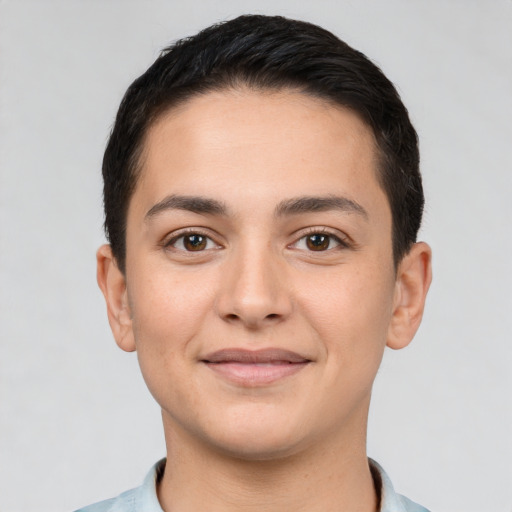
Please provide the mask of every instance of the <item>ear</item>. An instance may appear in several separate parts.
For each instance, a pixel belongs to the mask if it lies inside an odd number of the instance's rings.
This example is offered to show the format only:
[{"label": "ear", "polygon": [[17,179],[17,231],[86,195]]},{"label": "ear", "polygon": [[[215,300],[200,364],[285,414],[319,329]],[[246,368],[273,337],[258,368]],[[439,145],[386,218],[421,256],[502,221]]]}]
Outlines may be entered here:
[{"label": "ear", "polygon": [[118,267],[112,252],[110,245],[103,245],[98,250],[96,255],[97,259],[97,282],[106,300],[108,320],[115,339],[119,347],[127,352],[131,352],[136,350],[135,342],[132,327],[132,321],[130,308],[128,300],[125,276]]},{"label": "ear", "polygon": [[408,345],[413,338],[420,324],[423,314],[426,296],[432,279],[431,258],[431,249],[425,242],[414,243],[408,254],[404,256],[398,267],[395,285],[395,292],[392,317],[388,332],[387,345],[393,349],[401,349]]}]

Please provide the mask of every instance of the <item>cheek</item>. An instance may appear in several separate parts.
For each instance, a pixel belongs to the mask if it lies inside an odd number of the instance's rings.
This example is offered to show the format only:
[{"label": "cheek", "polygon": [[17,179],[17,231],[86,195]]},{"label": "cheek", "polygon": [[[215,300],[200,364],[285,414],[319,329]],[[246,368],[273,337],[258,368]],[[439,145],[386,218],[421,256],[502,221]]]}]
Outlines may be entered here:
[{"label": "cheek", "polygon": [[128,290],[132,312],[132,326],[141,373],[149,390],[157,402],[164,408],[175,401],[179,403],[187,403],[187,396],[191,393],[189,377],[192,366],[196,361],[198,349],[196,343],[197,335],[211,309],[211,297],[197,275],[194,277],[185,273],[176,274],[154,270],[141,272],[142,280],[135,275],[129,280],[130,286]]},{"label": "cheek", "polygon": [[176,273],[171,272],[167,269],[161,270],[157,268],[140,273],[140,280],[137,275],[132,277],[128,291],[132,313],[133,329],[141,366],[149,357],[152,364],[161,366],[166,364],[174,353],[189,350],[188,343],[201,327],[205,317],[211,310],[212,298],[204,281],[199,277],[199,273],[184,272]]},{"label": "cheek", "polygon": [[342,267],[329,274],[329,279],[321,280],[322,285],[305,285],[310,291],[301,298],[301,306],[305,315],[323,342],[323,346],[330,363],[342,368],[352,368],[361,370],[367,365],[376,370],[380,362],[385,345],[392,311],[393,283],[389,277],[383,279],[382,268],[366,266],[364,272]]}]

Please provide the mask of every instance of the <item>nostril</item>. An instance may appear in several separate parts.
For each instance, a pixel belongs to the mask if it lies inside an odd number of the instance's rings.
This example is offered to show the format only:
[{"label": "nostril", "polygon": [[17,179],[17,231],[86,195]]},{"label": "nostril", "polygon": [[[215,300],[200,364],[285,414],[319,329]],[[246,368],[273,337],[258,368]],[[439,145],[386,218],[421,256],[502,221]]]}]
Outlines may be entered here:
[{"label": "nostril", "polygon": [[279,315],[277,314],[269,314],[265,317],[268,319],[275,319],[279,318]]}]

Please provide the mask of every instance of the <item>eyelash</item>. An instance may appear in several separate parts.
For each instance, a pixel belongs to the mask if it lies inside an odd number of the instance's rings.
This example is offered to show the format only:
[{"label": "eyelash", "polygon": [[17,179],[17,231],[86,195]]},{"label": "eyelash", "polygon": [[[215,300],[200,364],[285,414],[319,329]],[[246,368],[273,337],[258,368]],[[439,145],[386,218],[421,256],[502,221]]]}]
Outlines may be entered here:
[{"label": "eyelash", "polygon": [[215,248],[219,248],[221,246],[216,243],[210,235],[196,228],[191,228],[182,231],[176,234],[169,239],[164,241],[163,246],[166,249],[173,249],[179,251],[192,253],[195,252],[202,252],[205,250],[211,250],[213,247],[207,247],[198,251],[188,250],[186,248],[178,249],[175,245],[180,239],[184,241],[188,237],[197,236],[206,239],[206,244],[211,243],[215,244]]},{"label": "eyelash", "polygon": [[[337,242],[335,247],[329,247],[325,249],[321,249],[316,251],[313,249],[309,249],[310,252],[327,252],[332,251],[338,249],[347,249],[353,245],[349,242],[348,237],[342,237],[331,232],[325,228],[317,228],[314,227],[310,228],[304,233],[295,241],[288,247],[296,247],[300,241],[305,240],[309,237],[316,235],[326,236],[329,240],[329,246],[331,241]],[[307,249],[301,249],[304,250],[309,250]]]},{"label": "eyelash", "polygon": [[[325,228],[317,228],[313,227],[304,232],[297,240],[287,246],[291,248],[303,250],[310,252],[327,252],[339,249],[346,249],[351,247],[351,243],[345,238],[339,236],[329,231]],[[215,242],[211,236],[200,229],[194,228],[190,228],[176,234],[162,244],[165,249],[172,249],[183,252],[190,253],[198,252],[199,253],[216,248],[221,248],[221,246]],[[298,249],[297,245],[304,240],[307,245],[307,238],[314,235],[319,235],[327,238],[328,245],[326,249],[320,248],[317,250],[309,248]],[[187,237],[195,236],[205,238],[205,247],[200,248],[196,251],[187,249],[186,247],[178,248],[174,245],[180,240],[185,241]],[[330,247],[332,240],[337,244],[335,247]],[[212,242],[216,247],[208,247]]]}]

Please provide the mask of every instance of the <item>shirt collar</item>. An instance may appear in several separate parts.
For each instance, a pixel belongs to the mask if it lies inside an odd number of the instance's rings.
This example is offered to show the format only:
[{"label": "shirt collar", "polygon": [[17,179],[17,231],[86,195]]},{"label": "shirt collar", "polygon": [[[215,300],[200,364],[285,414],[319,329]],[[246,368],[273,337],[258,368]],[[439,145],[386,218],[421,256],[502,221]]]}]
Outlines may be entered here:
[{"label": "shirt collar", "polygon": [[[376,461],[369,459],[370,467],[377,491],[380,496],[380,505],[379,512],[413,512],[413,510],[426,510],[420,507],[412,509],[406,506],[404,502],[404,498],[396,493],[390,479],[382,467]],[[157,484],[163,475],[166,459],[164,458],[155,464],[148,473],[136,496],[137,506],[136,510],[143,510],[146,512],[163,512],[157,497]]]}]

